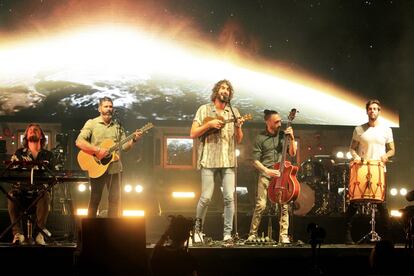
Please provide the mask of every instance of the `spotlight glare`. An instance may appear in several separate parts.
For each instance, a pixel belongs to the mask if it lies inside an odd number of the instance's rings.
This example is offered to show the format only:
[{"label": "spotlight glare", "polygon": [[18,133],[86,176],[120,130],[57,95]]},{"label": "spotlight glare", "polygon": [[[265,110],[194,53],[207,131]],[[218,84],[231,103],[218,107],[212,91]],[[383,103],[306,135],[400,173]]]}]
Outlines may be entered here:
[{"label": "spotlight glare", "polygon": [[79,216],[87,216],[88,214],[88,209],[82,208],[78,208],[76,211],[76,215]]},{"label": "spotlight glare", "polygon": [[84,192],[86,189],[86,185],[84,184],[79,184],[78,187],[78,191],[80,192]]},{"label": "spotlight glare", "polygon": [[393,217],[402,217],[402,213],[398,210],[391,210],[390,212],[390,216]]},{"label": "spotlight glare", "polygon": [[128,184],[124,186],[124,190],[126,193],[130,193],[132,190],[132,186]]},{"label": "spotlight glare", "polygon": [[143,190],[143,186],[138,184],[138,185],[135,186],[135,190],[137,193],[141,193]]},{"label": "spotlight glare", "polygon": [[401,188],[400,191],[399,190],[401,196],[403,196],[407,195],[407,189],[405,188]]},{"label": "spotlight glare", "polygon": [[145,211],[143,210],[126,210],[128,209],[124,210],[123,211],[122,215],[125,217],[144,217],[145,215]]},{"label": "spotlight glare", "polygon": [[239,157],[241,153],[239,149],[236,149],[236,156]]},{"label": "spotlight glare", "polygon": [[339,158],[344,158],[344,153],[341,151],[339,151],[336,153],[336,157]]},{"label": "spotlight glare", "polygon": [[350,160],[351,158],[352,160],[352,154],[349,152],[346,153],[346,158]]},{"label": "spotlight glare", "polygon": [[398,190],[396,188],[392,188],[391,190],[390,188],[390,193],[392,196],[396,196],[398,194]]},{"label": "spotlight glare", "polygon": [[195,193],[193,192],[173,192],[172,194],[173,198],[193,198],[195,197]]}]

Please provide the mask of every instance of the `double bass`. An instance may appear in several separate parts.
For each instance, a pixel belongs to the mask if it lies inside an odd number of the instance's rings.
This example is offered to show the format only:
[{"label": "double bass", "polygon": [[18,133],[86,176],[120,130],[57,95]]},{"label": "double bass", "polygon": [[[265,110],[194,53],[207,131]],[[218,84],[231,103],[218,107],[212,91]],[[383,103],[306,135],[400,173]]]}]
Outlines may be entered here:
[{"label": "double bass", "polygon": [[[299,195],[300,191],[300,184],[297,179],[296,175],[298,171],[298,166],[292,165],[290,161],[286,161],[286,154],[288,145],[290,144],[291,138],[289,135],[286,135],[284,140],[282,152],[282,157],[280,162],[274,164],[274,169],[280,171],[280,176],[272,178],[269,184],[268,191],[268,196],[269,200],[273,203],[286,204],[292,201],[296,200]],[[292,109],[289,114],[288,119],[287,128],[290,127],[292,122],[295,117],[297,111],[296,109]]]}]

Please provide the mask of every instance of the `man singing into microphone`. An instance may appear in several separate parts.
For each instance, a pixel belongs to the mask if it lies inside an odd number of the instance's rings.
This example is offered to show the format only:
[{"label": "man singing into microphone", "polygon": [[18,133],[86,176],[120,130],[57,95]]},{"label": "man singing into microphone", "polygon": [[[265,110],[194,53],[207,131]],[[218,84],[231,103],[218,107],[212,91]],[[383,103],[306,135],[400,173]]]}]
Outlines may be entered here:
[{"label": "man singing into microphone", "polygon": [[[214,189],[214,181],[216,174],[221,180],[221,184],[223,189],[224,209],[224,226],[223,241],[230,242],[232,239],[231,233],[233,228],[234,206],[235,172],[236,161],[235,158],[235,142],[240,143],[243,137],[242,127],[244,120],[240,115],[237,109],[233,108],[235,119],[228,103],[232,99],[234,92],[231,83],[227,80],[222,80],[217,82],[212,90],[211,99],[211,103],[200,106],[196,113],[192,126],[190,136],[193,138],[199,138],[200,142],[198,152],[198,169],[201,169],[201,195],[197,205],[196,216],[197,220],[196,225],[196,242],[202,242],[202,229],[205,219],[208,207],[212,197]],[[226,124],[225,120],[236,119],[236,123],[230,123]]]},{"label": "man singing into microphone", "polygon": [[[118,123],[113,120],[113,112],[114,112],[112,99],[108,97],[104,97],[99,100],[99,105],[98,109],[100,116],[87,121],[81,130],[76,142],[76,146],[85,152],[94,156],[100,160],[109,154],[108,149],[99,146],[104,139],[112,139],[115,143],[126,138],[125,131]],[[120,196],[120,186],[118,174],[122,172],[122,163],[116,160],[109,165],[107,170],[102,176],[95,178],[90,178],[91,191],[88,209],[88,216],[93,218],[97,216],[97,212],[104,186],[108,188],[108,217],[117,217],[118,213]],[[135,138],[122,146],[122,150],[129,150],[142,134],[138,130],[135,134]]]}]

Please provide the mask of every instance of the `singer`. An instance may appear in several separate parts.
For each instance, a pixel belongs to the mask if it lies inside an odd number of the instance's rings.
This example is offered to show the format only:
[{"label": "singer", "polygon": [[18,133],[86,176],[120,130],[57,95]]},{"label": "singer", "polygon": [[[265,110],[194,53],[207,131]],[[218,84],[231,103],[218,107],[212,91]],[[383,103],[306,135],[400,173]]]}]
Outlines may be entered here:
[{"label": "singer", "polygon": [[[104,139],[112,139],[116,142],[126,138],[124,129],[113,118],[114,111],[112,98],[104,97],[99,100],[98,110],[101,115],[87,121],[81,130],[76,141],[76,146],[83,151],[91,155],[94,155],[97,159],[101,160],[106,157],[109,153],[108,149],[99,146]],[[91,190],[90,199],[88,209],[88,217],[96,217],[104,186],[108,188],[108,217],[117,217],[118,215],[120,196],[120,175],[122,171],[122,165],[120,161],[116,160],[110,164],[106,172],[101,176],[97,178],[90,178]],[[142,133],[136,130],[134,139],[124,144],[121,148],[125,151],[129,150],[137,140],[141,137]]]},{"label": "singer", "polygon": [[[242,126],[244,121],[237,109],[233,108],[236,119],[231,111],[230,102],[234,95],[234,91],[231,83],[227,80],[222,80],[217,82],[212,90],[211,99],[211,103],[205,104],[199,107],[194,118],[190,135],[193,138],[199,138],[198,159],[198,169],[201,169],[201,195],[197,205],[196,214],[197,221],[195,226],[196,230],[195,238],[195,242],[202,242],[203,235],[202,231],[208,207],[212,197],[214,189],[214,182],[215,176],[219,176],[223,188],[224,210],[224,224],[223,241],[228,242],[232,242],[232,237],[234,210],[235,168],[236,164],[235,155],[235,143],[241,143],[243,136]],[[224,123],[232,119],[235,123]]]},{"label": "singer", "polygon": [[[38,195],[41,197],[37,202],[35,207],[36,213],[36,220],[37,226],[35,230],[41,229],[47,233],[45,230],[47,219],[49,213],[50,193],[46,192],[41,196],[39,189],[39,185],[24,185],[15,184],[9,192],[9,194],[13,200],[8,199],[8,208],[10,219],[14,225],[12,230],[14,235],[13,244],[21,244],[25,242],[25,237],[18,219],[24,211],[23,208],[30,205],[32,201],[36,199]],[[12,165],[12,168],[17,169],[24,169],[25,162],[35,164],[33,163],[40,164],[32,167],[35,169],[42,169],[40,163],[52,170],[54,169],[54,160],[53,153],[45,149],[46,139],[44,133],[39,124],[31,123],[26,128],[23,139],[23,147],[18,149],[11,157],[12,164],[19,164],[16,166]],[[47,245],[41,232],[38,232],[35,239],[36,244],[43,245]],[[32,183],[35,184],[42,184],[40,183]],[[30,239],[33,237],[27,237]]]}]

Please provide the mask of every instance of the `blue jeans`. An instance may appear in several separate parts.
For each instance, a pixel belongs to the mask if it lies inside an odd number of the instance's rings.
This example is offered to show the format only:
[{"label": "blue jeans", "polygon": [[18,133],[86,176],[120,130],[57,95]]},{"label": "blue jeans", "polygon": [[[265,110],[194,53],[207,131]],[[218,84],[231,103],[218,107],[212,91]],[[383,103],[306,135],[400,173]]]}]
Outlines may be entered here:
[{"label": "blue jeans", "polygon": [[[231,235],[232,230],[233,226],[234,208],[234,200],[235,178],[235,172],[234,168],[201,168],[201,174],[202,186],[200,199],[199,199],[196,212],[197,223],[196,224],[196,229],[201,230],[204,223],[208,207],[211,201],[214,189],[214,178],[215,174],[220,174],[223,189],[224,209],[224,235]],[[199,223],[201,218],[201,224]]]}]

